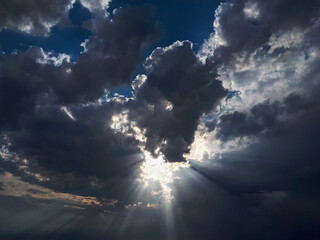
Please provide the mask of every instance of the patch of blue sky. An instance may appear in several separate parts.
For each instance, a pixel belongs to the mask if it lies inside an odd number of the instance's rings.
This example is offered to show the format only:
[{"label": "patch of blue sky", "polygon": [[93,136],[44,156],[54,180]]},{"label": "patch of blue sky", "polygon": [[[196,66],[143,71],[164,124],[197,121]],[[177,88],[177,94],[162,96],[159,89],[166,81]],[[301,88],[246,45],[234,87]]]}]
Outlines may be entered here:
[{"label": "patch of blue sky", "polygon": [[90,36],[91,32],[81,27],[81,25],[83,22],[91,17],[89,11],[83,7],[77,1],[69,12],[69,19],[73,25],[69,26],[58,25],[52,28],[49,37],[34,36],[29,34],[13,32],[12,31],[4,30],[0,32],[0,51],[8,54],[14,51],[24,51],[31,46],[38,46],[42,48],[46,51],[49,51],[57,53],[65,53],[71,56],[71,61],[76,61],[83,50],[83,47],[80,46],[82,42]]}]

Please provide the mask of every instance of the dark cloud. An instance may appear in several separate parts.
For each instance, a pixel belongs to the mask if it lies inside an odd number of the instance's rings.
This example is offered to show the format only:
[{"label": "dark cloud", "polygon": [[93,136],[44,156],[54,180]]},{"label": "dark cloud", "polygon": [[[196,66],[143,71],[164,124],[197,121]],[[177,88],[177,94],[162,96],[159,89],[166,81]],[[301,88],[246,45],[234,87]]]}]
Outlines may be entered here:
[{"label": "dark cloud", "polygon": [[[70,63],[65,60],[59,66],[55,65],[53,60],[43,52],[41,48],[33,47],[24,52],[20,52],[4,57],[1,61],[1,74],[0,78],[1,92],[1,129],[10,140],[10,151],[18,153],[22,159],[26,157],[29,161],[29,167],[31,171],[40,173],[46,177],[50,177],[50,183],[43,183],[53,188],[65,191],[88,193],[96,190],[90,185],[95,182],[94,177],[105,183],[115,176],[120,186],[122,175],[130,175],[129,170],[132,164],[141,160],[136,140],[114,132],[110,127],[111,116],[121,110],[121,104],[106,103],[102,106],[95,105],[87,106],[78,105],[68,107],[76,120],[71,119],[57,102],[95,100],[102,95],[107,83],[111,83],[115,85],[130,81],[130,76],[141,59],[140,52],[158,36],[159,26],[154,24],[151,12],[146,8],[120,9],[112,21],[104,18],[99,20],[99,27],[95,28],[97,36],[91,38],[88,42],[88,51],[82,55],[77,63]],[[2,165],[19,175],[27,177],[5,161]],[[110,188],[107,194],[112,195]],[[67,73],[70,67],[72,73]]]},{"label": "dark cloud", "polygon": [[37,74],[41,69],[41,65],[35,61],[43,56],[40,48],[30,48],[27,52],[14,54],[0,60],[0,132],[3,128],[10,129],[18,127],[21,116],[32,113],[35,106],[35,102],[37,98],[42,92],[48,88],[45,84],[43,79],[39,78]]},{"label": "dark cloud", "polygon": [[309,0],[305,1],[299,0],[290,1],[288,0],[284,0],[278,1],[274,0],[267,3],[264,1],[258,1],[258,7],[261,15],[260,18],[264,21],[271,24],[270,25],[272,32],[276,32],[280,30],[284,30],[287,28],[303,28],[308,26],[318,17],[320,4],[318,0]]},{"label": "dark cloud", "polygon": [[255,50],[265,46],[273,34],[279,34],[294,29],[298,29],[302,30],[314,23],[319,14],[320,4],[318,0],[293,0],[295,1],[285,0],[278,1],[276,0],[267,2],[258,0],[252,1],[240,0],[242,1],[228,1],[222,4],[221,10],[217,14],[216,24],[219,29],[219,36],[228,44],[225,46],[221,46],[214,50],[215,61],[225,63],[234,57],[240,55],[247,56]]},{"label": "dark cloud", "polygon": [[191,43],[186,41],[181,43],[178,42],[165,49],[157,48],[147,60],[145,64],[148,71],[147,80],[137,92],[136,99],[129,103],[130,110],[129,115],[130,120],[136,121],[139,127],[147,130],[145,135],[147,138],[146,149],[154,154],[158,146],[169,162],[184,161],[183,153],[188,153],[190,144],[192,143],[199,119],[201,115],[215,109],[227,94],[220,81],[216,80],[216,73],[213,66],[209,62],[205,64],[200,64],[191,48]]},{"label": "dark cloud", "polygon": [[39,180],[35,175],[27,173],[18,167],[24,165],[23,159],[28,159],[27,168],[29,172],[40,174],[42,178],[49,178],[50,181],[40,182],[41,185],[60,191],[86,195],[90,194],[94,194],[100,197],[120,197],[123,191],[129,186],[127,183],[131,181],[132,175],[137,173],[142,158],[136,142],[132,137],[127,137],[119,133],[115,133],[110,127],[111,116],[116,113],[121,109],[121,105],[112,103],[101,106],[94,105],[85,107],[72,107],[68,108],[74,120],[59,106],[54,105],[38,108],[32,115],[24,117],[21,122],[20,130],[4,132],[10,141],[10,145],[7,145],[8,150],[15,154],[13,159],[21,159],[12,164],[7,160],[0,164],[1,166],[28,181],[39,184]]},{"label": "dark cloud", "polygon": [[[79,185],[89,178],[95,177],[101,180],[109,179],[117,175],[128,174],[128,170],[132,164],[141,160],[138,154],[137,142],[132,138],[116,133],[109,127],[112,115],[120,111],[122,105],[111,102],[100,105],[70,105],[64,108],[61,104],[95,101],[102,96],[107,84],[118,85],[130,82],[131,75],[142,60],[141,55],[143,50],[161,36],[161,30],[159,24],[154,21],[152,10],[146,7],[136,8],[121,8],[109,19],[98,14],[95,19],[91,20],[91,29],[94,35],[86,42],[86,50],[74,64],[70,62],[62,55],[51,55],[44,52],[41,48],[31,47],[25,52],[17,52],[3,57],[0,61],[0,84],[1,88],[0,107],[0,130],[10,141],[10,151],[18,154],[22,159],[27,157],[30,162],[30,170],[50,177],[54,187],[66,189],[71,185]],[[13,170],[13,166],[5,161],[2,165]],[[74,116],[70,117],[67,108]]]},{"label": "dark cloud", "polygon": [[[275,134],[282,133],[278,127],[284,124],[288,121],[288,118],[294,118],[303,114],[312,114],[317,110],[320,102],[317,92],[318,87],[311,90],[307,96],[302,96],[296,93],[292,93],[285,97],[282,103],[276,101],[272,103],[268,100],[262,103],[254,105],[251,109],[249,113],[242,113],[237,111],[221,115],[218,120],[214,119],[206,122],[206,126],[209,132],[216,129],[217,133],[216,132],[217,137],[225,141],[238,137],[253,136],[259,136],[260,133],[269,134]],[[282,120],[278,119],[282,117]]]},{"label": "dark cloud", "polygon": [[303,112],[314,109],[317,105],[320,102],[316,102],[319,101],[316,96],[311,97],[311,100],[309,97],[305,98],[300,95],[295,93],[291,93],[291,94],[287,96],[284,100],[284,103],[286,107],[286,111],[290,114],[292,113]]},{"label": "dark cloud", "polygon": [[78,62],[72,66],[71,71],[66,80],[58,83],[55,87],[55,91],[61,102],[90,101],[95,100],[103,94],[104,89],[107,85],[116,86],[130,83],[132,75],[136,69],[142,62],[142,52],[155,41],[159,39],[162,35],[162,30],[159,24],[155,21],[152,9],[147,7],[118,8],[111,20],[101,16],[96,19],[92,20],[90,27],[94,34],[93,36],[89,38],[85,45],[86,51],[79,58]]},{"label": "dark cloud", "polygon": [[[110,120],[108,115],[113,113],[112,107],[109,108],[105,106],[102,110],[97,107],[93,110],[88,107],[79,110],[79,114],[73,110],[76,121],[70,118],[57,107],[52,107],[42,112],[41,110],[37,111],[34,116],[25,119],[22,126],[24,131],[14,132],[9,135],[13,143],[13,148],[22,151],[27,159],[35,159],[40,166],[50,170],[64,172],[74,172],[79,173],[84,176],[97,176],[100,178],[108,177],[122,170],[121,168],[129,165],[129,157],[134,161],[134,154],[139,151],[135,148],[135,142],[131,139],[127,139],[123,136],[114,133],[108,125]],[[96,116],[90,116],[91,111],[97,111]],[[83,117],[87,115],[88,113],[90,117]]]},{"label": "dark cloud", "polygon": [[2,29],[6,29],[14,31],[19,31],[39,35],[43,35],[49,33],[50,27],[54,25],[58,22],[60,18],[66,11],[71,4],[69,0],[59,0],[55,1],[45,0],[27,0],[23,1],[15,0],[1,0],[0,15],[0,32]]},{"label": "dark cloud", "polygon": [[[22,107],[21,111],[28,111],[34,104],[34,100],[29,98],[35,98],[38,93],[51,89],[58,98],[57,100],[62,103],[70,103],[94,101],[102,96],[107,85],[114,86],[129,84],[133,73],[142,61],[142,52],[156,40],[160,38],[163,33],[159,24],[155,22],[151,8],[145,7],[120,8],[111,19],[98,15],[95,19],[91,20],[91,29],[94,35],[89,38],[86,43],[86,51],[81,54],[77,62],[73,63],[61,60],[58,67],[40,48],[34,47],[30,49],[25,53],[17,53],[3,59],[2,68],[6,68],[0,77],[3,79],[0,84],[8,84],[1,89],[6,89],[6,94],[13,99],[17,94],[17,106],[20,102],[30,105]],[[23,84],[12,86],[19,81]],[[23,93],[18,95],[19,87]],[[39,81],[43,86],[34,82]],[[15,93],[7,90],[13,89]],[[10,111],[16,111],[12,107]]]},{"label": "dark cloud", "polygon": [[238,137],[255,134],[259,133],[263,128],[264,127],[260,125],[254,121],[254,120],[247,117],[246,114],[235,111],[234,113],[222,115],[219,119],[220,120],[218,125],[219,129],[218,133],[217,134],[218,138],[221,138],[225,140],[231,137]]},{"label": "dark cloud", "polygon": [[[313,61],[301,61],[293,68],[276,65],[285,59],[286,54],[296,51],[298,55],[309,57],[311,52],[317,51],[318,45],[315,40],[319,30],[316,21],[319,16],[319,1],[232,1],[224,4],[217,16],[219,25],[216,30],[230,45],[220,47],[213,52],[218,63],[230,66],[239,64],[231,71],[235,71],[233,83],[241,83],[237,86],[258,86],[258,89],[243,88],[239,98],[240,104],[255,96],[256,101],[245,110],[237,110],[238,104],[231,105],[233,111],[221,114],[221,116],[205,123],[208,130],[216,132],[216,137],[224,144],[237,138],[256,139],[246,146],[234,144],[227,150],[222,151],[220,158],[204,159],[203,163],[191,162],[193,180],[181,178],[175,187],[181,190],[177,194],[177,207],[185,226],[189,239],[212,239],[212,235],[219,239],[319,239],[319,222],[320,210],[317,203],[320,197],[318,185],[320,168],[317,148],[320,131],[317,126],[319,121],[319,70],[315,66],[319,63],[316,57]],[[280,47],[273,51],[272,56],[268,52],[271,46],[266,48],[265,44],[269,42],[272,34],[279,35],[296,28],[299,33],[309,29],[301,45],[291,47],[289,37],[284,38],[286,49]],[[252,61],[271,59],[267,68],[278,68],[286,74],[276,74],[262,85],[259,78],[267,72],[264,66],[251,64],[250,54],[256,54]],[[244,14],[244,7],[255,3],[259,12],[259,17],[255,19]],[[282,83],[286,86],[279,97],[276,93]],[[300,75],[297,69],[299,64],[305,67]],[[255,66],[253,70],[240,70],[238,69]],[[264,97],[253,95],[254,90]],[[241,61],[236,60],[240,57],[247,56]],[[252,74],[254,70],[259,74]],[[264,96],[270,99],[265,101]],[[313,46],[312,50],[307,48]]]},{"label": "dark cloud", "polygon": [[[320,194],[318,186],[320,165],[318,160],[320,156],[317,150],[319,131],[316,125],[319,120],[319,105],[316,107],[307,109],[301,114],[300,110],[286,120],[284,124],[276,124],[272,130],[272,134],[260,135],[259,141],[240,150],[227,151],[218,158],[203,162],[191,162],[192,179],[182,178],[176,183],[177,193],[177,208],[179,208],[187,228],[189,238],[194,239],[199,236],[203,239],[211,239],[212,235],[216,236],[220,239],[269,239],[273,237],[281,239],[298,239],[302,238],[313,239],[319,237],[318,221],[320,212],[318,204]],[[233,117],[243,115],[236,112]]]},{"label": "dark cloud", "polygon": [[223,139],[224,141],[231,138],[248,136],[257,135],[263,131],[274,126],[277,122],[277,117],[284,111],[283,107],[277,101],[271,104],[268,100],[266,102],[254,105],[251,109],[249,114],[243,113],[236,111],[232,113],[225,114],[219,117],[218,123],[216,123],[216,120],[210,121],[206,123],[209,131],[212,130],[212,126],[217,127],[217,137]]}]

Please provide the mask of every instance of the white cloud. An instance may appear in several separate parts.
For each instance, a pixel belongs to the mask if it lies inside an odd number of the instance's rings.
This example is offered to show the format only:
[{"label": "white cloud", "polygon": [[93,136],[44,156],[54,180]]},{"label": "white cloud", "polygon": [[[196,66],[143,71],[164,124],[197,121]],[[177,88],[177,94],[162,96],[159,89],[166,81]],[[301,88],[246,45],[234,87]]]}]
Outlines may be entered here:
[{"label": "white cloud", "polygon": [[111,0],[81,0],[81,4],[85,7],[89,9],[91,12],[100,11],[105,11],[108,7]]},{"label": "white cloud", "polygon": [[247,2],[245,5],[244,11],[243,9],[245,15],[247,15],[245,16],[252,19],[256,19],[259,18],[259,14],[260,14],[258,7],[258,4],[254,2]]},{"label": "white cloud", "polygon": [[[320,48],[310,43],[309,35],[320,27],[319,20],[314,22],[307,28],[301,29],[293,27],[282,31],[278,31],[271,34],[269,40],[265,43],[258,46],[254,51],[250,52],[241,49],[232,53],[231,58],[224,62],[222,57],[218,70],[219,79],[223,82],[223,86],[231,91],[238,91],[237,97],[233,97],[225,102],[220,115],[229,112],[237,111],[241,112],[248,113],[253,106],[269,99],[270,103],[277,101],[281,102],[288,95],[293,92],[303,94],[307,94],[312,88],[310,84],[315,86],[320,84],[320,78],[312,77],[313,81],[309,80],[310,72],[314,71],[314,67],[320,60]],[[212,157],[219,152],[228,151],[232,149],[240,149],[252,143],[258,141],[256,137],[235,138],[231,141],[222,143],[215,136],[215,131],[207,133],[200,124],[193,143],[191,147],[191,152],[187,157],[191,159],[202,159],[205,153]],[[203,61],[209,57],[214,57],[217,49],[222,46],[233,49],[223,38],[224,30],[220,24],[221,16],[229,9],[234,6],[230,3],[222,3],[216,11],[214,25],[214,31],[204,43],[198,54],[199,59]],[[251,1],[247,1],[243,9],[244,13],[247,18],[259,18],[260,12],[257,3]],[[285,119],[284,115],[281,119]]]}]

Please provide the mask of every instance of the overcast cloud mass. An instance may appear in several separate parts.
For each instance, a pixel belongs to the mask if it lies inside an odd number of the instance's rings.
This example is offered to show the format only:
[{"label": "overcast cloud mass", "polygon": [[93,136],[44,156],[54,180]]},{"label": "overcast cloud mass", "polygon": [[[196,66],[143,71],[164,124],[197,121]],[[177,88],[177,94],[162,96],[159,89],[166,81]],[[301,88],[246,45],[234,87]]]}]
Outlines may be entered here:
[{"label": "overcast cloud mass", "polygon": [[269,240],[320,239],[320,234],[320,140],[320,0],[242,0],[210,1],[177,0],[173,1],[90,0],[2,0],[0,7],[0,239],[11,240],[79,239],[160,240],[235,240]]}]

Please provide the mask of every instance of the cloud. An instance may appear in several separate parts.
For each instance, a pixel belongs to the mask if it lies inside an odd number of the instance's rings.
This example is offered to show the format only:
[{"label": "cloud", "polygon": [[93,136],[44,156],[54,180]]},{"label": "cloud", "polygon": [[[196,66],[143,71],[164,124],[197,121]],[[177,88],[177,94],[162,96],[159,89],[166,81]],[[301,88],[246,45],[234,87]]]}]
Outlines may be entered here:
[{"label": "cloud", "polygon": [[56,192],[51,189],[46,188],[41,186],[30,184],[26,182],[22,181],[18,178],[7,172],[0,176],[2,182],[2,186],[0,194],[2,196],[20,197],[25,198],[30,198],[38,200],[53,200],[62,201],[68,204],[74,204],[74,207],[91,207],[89,206],[98,207],[103,207],[101,206],[107,207],[108,205],[112,206],[115,205],[116,201],[111,199],[109,200],[105,199],[105,202],[100,202],[96,197],[84,196],[75,195],[66,193]]},{"label": "cloud", "polygon": [[[202,162],[189,159],[197,181],[182,180],[176,188],[191,187],[186,191],[182,191],[177,194],[177,205],[183,206],[183,217],[188,226],[193,226],[189,233],[192,238],[210,239],[214,235],[222,239],[268,239],[278,235],[283,239],[315,238],[320,235],[317,228],[319,213],[317,205],[319,198],[319,191],[316,184],[319,180],[319,154],[316,147],[319,135],[317,124],[319,120],[319,92],[320,84],[319,71],[315,66],[319,64],[319,43],[315,41],[319,33],[319,1],[307,1],[305,5],[303,1],[229,1],[222,4],[216,12],[215,31],[204,45],[200,57],[204,56],[219,64],[218,70],[219,78],[225,87],[238,93],[227,98],[221,112],[202,118],[190,155],[202,158]],[[239,225],[230,232],[230,219]],[[279,219],[287,224],[276,223]],[[192,219],[200,219],[199,223]],[[201,194],[205,195],[199,200]]]},{"label": "cloud", "polygon": [[[82,54],[77,62],[70,62],[70,57],[65,54],[59,54],[44,52],[40,47],[31,47],[25,52],[15,52],[0,59],[1,112],[0,129],[3,137],[9,141],[8,149],[12,153],[16,153],[15,158],[21,158],[17,163],[17,171],[11,164],[10,169],[21,175],[21,162],[25,157],[28,161],[27,172],[41,174],[44,178],[49,177],[50,181],[42,182],[53,188],[73,191],[69,187],[76,184],[85,183],[84,179],[97,178],[103,181],[107,181],[120,175],[129,175],[128,170],[132,164],[141,160],[137,146],[137,141],[133,138],[116,133],[110,127],[111,117],[121,111],[123,103],[115,98],[102,104],[97,100],[104,95],[108,84],[115,85],[130,83],[132,74],[141,61],[142,51],[160,37],[162,32],[159,24],[154,21],[153,14],[150,8],[144,7],[138,7],[118,9],[111,20],[106,16],[93,19],[91,28],[94,34],[86,43],[86,51]],[[8,167],[9,162],[2,165]],[[80,187],[75,191],[81,191]],[[89,180],[88,187],[92,182]]]},{"label": "cloud", "polygon": [[5,0],[1,2],[0,17],[0,31],[4,29],[21,32],[29,33],[37,35],[46,35],[50,32],[50,28],[58,23],[60,18],[64,14],[70,9],[72,5],[72,1],[68,0],[59,0],[55,1],[45,0],[27,0],[23,1],[15,0]]},{"label": "cloud", "polygon": [[[214,23],[215,31],[204,44],[198,55],[202,60],[209,59],[217,64],[218,73],[224,87],[238,94],[229,96],[219,116],[215,115],[204,120],[205,124],[210,131],[215,130],[210,137],[212,141],[226,146],[228,142],[242,140],[250,143],[252,139],[258,140],[261,135],[269,134],[276,125],[283,124],[290,118],[302,111],[312,112],[313,107],[318,104],[318,97],[314,93],[319,86],[319,76],[315,67],[319,62],[317,55],[320,45],[314,41],[319,32],[319,18],[318,13],[320,6],[317,1],[309,1],[305,4],[301,1],[294,1],[295,6],[301,5],[301,9],[294,7],[291,2],[281,1],[264,3],[260,1],[228,1],[220,5],[216,12],[216,18]],[[274,14],[272,19],[268,13]],[[282,10],[286,13],[280,15]],[[230,22],[237,22],[231,25]]]},{"label": "cloud", "polygon": [[20,119],[22,115],[31,114],[35,107],[35,101],[43,92],[43,91],[48,89],[43,79],[37,77],[37,72],[41,71],[41,64],[37,63],[35,59],[43,57],[43,51],[39,48],[31,48],[24,53],[20,53],[9,55],[8,57],[0,59],[0,68],[1,66],[0,81],[1,91],[0,98],[0,112],[1,116],[0,123],[0,130],[7,129],[13,129],[18,127]]},{"label": "cloud", "polygon": [[98,12],[102,11],[101,12],[105,11],[108,7],[111,0],[80,0],[81,4],[86,8],[90,10],[92,12],[98,11]]},{"label": "cloud", "polygon": [[[117,230],[123,233],[119,238],[134,237],[150,239],[153,235],[165,238],[160,232],[168,232],[179,239],[250,239],[316,239],[319,234],[318,225],[319,213],[319,154],[318,147],[320,111],[319,38],[320,34],[319,1],[285,0],[277,1],[241,0],[222,2],[216,12],[214,31],[197,54],[189,41],[178,41],[169,46],[156,48],[146,60],[142,58],[146,46],[151,46],[163,33],[150,8],[120,8],[109,15],[98,11],[95,6],[107,8],[108,2],[99,1],[96,5],[82,0],[82,4],[95,13],[85,25],[93,34],[83,44],[84,50],[77,62],[72,62],[66,54],[47,53],[37,47],[31,47],[25,52],[17,52],[0,57],[0,128],[3,138],[1,142],[1,172],[9,171],[27,182],[29,196],[41,198],[53,189],[55,197],[72,199],[72,204],[63,204],[64,211],[78,211],[92,199],[98,203],[107,198],[116,199],[119,215],[94,213],[85,216],[82,222],[76,222],[72,229],[83,228],[85,233],[98,232],[102,236],[105,232],[97,231],[97,226],[109,224],[106,232]],[[162,183],[154,185],[154,191],[141,190],[135,181],[139,173],[148,167],[146,157],[155,167],[148,173],[140,174],[140,178],[157,180],[152,174],[155,168],[167,166],[161,180],[175,187],[170,193],[176,199],[163,207],[157,198]],[[108,96],[107,88],[132,84],[133,97]],[[25,187],[18,192],[7,182],[3,181],[1,191],[11,192],[11,197],[25,192]],[[172,172],[167,169],[186,161],[185,167]],[[80,236],[68,229],[61,238]],[[144,71],[132,81],[137,70],[144,61]],[[170,217],[174,227],[165,225]]]},{"label": "cloud", "polygon": [[92,20],[90,26],[88,26],[94,35],[85,42],[85,52],[79,58],[78,62],[70,68],[70,73],[64,77],[70,80],[64,80],[55,87],[55,91],[61,102],[90,101],[95,100],[103,94],[105,86],[117,86],[130,83],[132,79],[132,75],[136,69],[142,62],[142,52],[162,36],[162,30],[159,24],[155,20],[151,8],[145,7],[132,7],[130,8],[122,8],[117,10],[111,19],[104,17],[98,17]]},{"label": "cloud", "polygon": [[[23,1],[15,0],[3,0],[0,12],[0,31],[5,30],[3,29],[17,32],[21,32],[38,36],[47,36],[50,34],[51,28],[60,23],[67,21],[67,14],[77,0],[59,0],[55,1],[45,0],[27,0]],[[110,1],[111,0],[96,0],[92,1],[84,0],[80,0],[81,5],[96,15],[109,16],[107,11]]]},{"label": "cloud", "polygon": [[[206,56],[210,51],[218,61],[220,60],[225,62],[234,55],[243,54],[249,54],[260,47],[264,46],[273,34],[281,34],[289,30],[294,29],[302,30],[311,25],[315,21],[318,16],[319,2],[315,0],[302,1],[300,0],[291,1],[287,0],[279,1],[270,1],[266,3],[263,1],[250,1],[242,0],[240,1],[229,1],[222,3],[216,11],[216,18],[214,24],[216,33],[212,35],[203,46],[203,51]],[[248,6],[254,7],[256,14],[256,18],[248,17]]]},{"label": "cloud", "polygon": [[[156,39],[160,37],[161,33],[159,25],[154,22],[152,14],[148,8],[131,8],[127,9],[121,9],[115,14],[114,19],[103,18],[99,20],[92,20],[96,26],[94,27],[95,35],[90,38],[86,44],[87,51],[80,56],[78,62],[74,63],[69,62],[70,57],[62,53],[56,57],[44,52],[41,48],[36,47],[32,47],[25,52],[21,52],[15,53],[1,59],[0,63],[3,70],[0,75],[2,88],[1,99],[1,116],[0,125],[5,125],[9,128],[18,125],[20,115],[30,113],[35,109],[37,99],[44,94],[52,94],[56,96],[58,101],[62,103],[94,101],[103,95],[105,87],[109,84],[114,85],[118,85],[129,83],[132,74],[141,61],[141,52]],[[138,30],[143,28],[143,32]]]},{"label": "cloud", "polygon": [[148,72],[146,82],[136,91],[136,98],[128,102],[129,112],[129,119],[136,122],[138,127],[145,130],[146,142],[145,149],[155,154],[158,147],[169,162],[175,162],[184,161],[183,154],[188,153],[190,144],[193,140],[195,131],[199,120],[202,114],[209,112],[217,108],[221,100],[226,97],[227,91],[222,86],[221,82],[216,79],[216,74],[210,63],[203,64],[199,62],[191,48],[191,43],[187,41],[182,42],[177,42],[170,46],[165,48],[158,48],[146,59],[145,66]]},{"label": "cloud", "polygon": [[[93,106],[70,110],[77,120],[70,119],[63,111],[56,107],[52,107],[43,111],[39,110],[30,118],[26,118],[22,126],[23,131],[10,134],[10,138],[13,142],[15,148],[23,151],[27,159],[31,159],[35,156],[40,166],[53,170],[64,172],[78,172],[86,176],[97,176],[102,177],[116,174],[115,169],[121,170],[122,167],[127,165],[122,161],[127,157],[136,153],[135,142],[122,136],[115,134],[108,126],[108,115],[114,111],[111,103],[110,106],[97,107]],[[95,111],[95,116],[86,117],[86,114]],[[106,163],[112,167],[104,167]],[[39,148],[42,145],[48,147]]]}]

